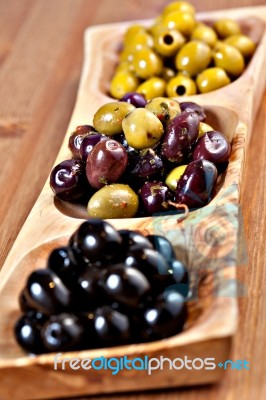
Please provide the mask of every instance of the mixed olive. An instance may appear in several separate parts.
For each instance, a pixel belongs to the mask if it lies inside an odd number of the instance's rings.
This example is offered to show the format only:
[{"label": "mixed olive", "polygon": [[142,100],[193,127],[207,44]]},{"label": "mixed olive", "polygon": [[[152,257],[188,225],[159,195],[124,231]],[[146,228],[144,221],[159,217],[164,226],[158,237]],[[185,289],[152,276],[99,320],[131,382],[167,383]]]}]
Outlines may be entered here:
[{"label": "mixed olive", "polygon": [[111,218],[127,218],[172,212],[184,204],[191,210],[205,205],[211,200],[216,181],[220,172],[225,170],[230,156],[231,145],[224,135],[205,122],[206,116],[203,107],[193,102],[179,102],[175,99],[159,97],[146,102],[141,94],[133,92],[125,95],[121,101],[115,101],[104,105],[94,114],[93,125],[78,126],[69,139],[69,145],[73,158],[62,162],[53,169],[50,176],[50,186],[60,200],[86,203],[89,216],[106,219]]},{"label": "mixed olive", "polygon": [[96,348],[157,340],[182,332],[187,316],[186,300],[189,292],[189,275],[185,266],[177,259],[172,245],[165,237],[154,235],[144,236],[140,233],[128,230],[116,230],[108,223],[99,219],[90,219],[81,224],[71,237],[67,246],[54,249],[49,255],[46,268],[34,270],[29,276],[19,298],[20,308],[23,314],[16,323],[14,328],[16,339],[20,346],[28,352],[36,354],[50,352],[67,351]]},{"label": "mixed olive", "polygon": [[137,92],[143,94],[147,100],[161,96],[177,97],[209,92],[221,88],[240,76],[255,50],[255,43],[246,35],[242,33],[239,23],[229,18],[222,18],[212,23],[197,22],[193,5],[185,1],[174,1],[166,6],[151,26],[147,27],[138,24],[130,26],[124,34],[123,48],[119,55],[119,62],[110,83],[109,91],[111,96],[119,100],[128,92]]}]

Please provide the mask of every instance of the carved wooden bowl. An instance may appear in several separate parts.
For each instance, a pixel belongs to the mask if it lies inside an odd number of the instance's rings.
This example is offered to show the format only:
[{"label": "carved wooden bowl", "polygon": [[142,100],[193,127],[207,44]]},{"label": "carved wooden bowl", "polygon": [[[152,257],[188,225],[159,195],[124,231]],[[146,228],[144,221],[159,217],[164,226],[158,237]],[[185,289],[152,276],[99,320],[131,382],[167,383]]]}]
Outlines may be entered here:
[{"label": "carved wooden bowl", "polygon": [[[229,358],[231,341],[237,326],[237,286],[236,268],[238,264],[239,208],[242,175],[245,155],[254,122],[266,84],[265,64],[266,60],[266,7],[251,7],[198,14],[201,20],[210,21],[227,16],[239,21],[244,31],[250,35],[257,44],[257,49],[242,76],[228,86],[207,94],[192,96],[188,99],[205,106],[209,123],[222,132],[232,143],[232,152],[226,176],[217,194],[207,206],[189,213],[188,219],[180,220],[180,215],[114,220],[108,221],[117,228],[135,229],[145,233],[161,234],[171,240],[177,255],[189,268],[192,279],[192,300],[188,303],[189,317],[183,333],[155,342],[80,352],[64,353],[62,357],[92,358],[103,356],[110,358],[127,356],[131,358],[146,356],[150,357],[189,358],[215,358],[216,364]],[[84,207],[55,201],[47,181],[0,272],[0,399],[36,399],[78,395],[171,387],[215,382],[222,376],[223,370],[218,367],[212,370],[163,369],[155,371],[149,376],[146,371],[121,371],[115,376],[108,370],[72,370],[68,367],[64,370],[54,370],[54,354],[31,356],[26,355],[16,343],[13,333],[14,322],[20,313],[18,306],[18,295],[24,284],[27,276],[32,270],[43,267],[51,249],[67,243],[67,239],[87,216]],[[70,157],[67,145],[69,135],[77,125],[91,123],[93,115],[101,105],[112,100],[105,94],[117,60],[117,52],[123,32],[132,22],[98,26],[90,28],[85,32],[85,58],[76,103],[66,136],[55,163]]]}]

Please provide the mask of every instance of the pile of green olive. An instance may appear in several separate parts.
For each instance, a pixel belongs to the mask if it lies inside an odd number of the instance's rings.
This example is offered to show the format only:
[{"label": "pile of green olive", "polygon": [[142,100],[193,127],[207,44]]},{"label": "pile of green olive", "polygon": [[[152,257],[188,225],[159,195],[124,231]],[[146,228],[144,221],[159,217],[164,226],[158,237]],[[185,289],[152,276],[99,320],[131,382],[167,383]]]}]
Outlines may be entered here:
[{"label": "pile of green olive", "polygon": [[242,33],[240,25],[236,21],[227,18],[218,20],[211,24],[196,21],[194,7],[186,1],[176,1],[167,5],[163,10],[161,15],[157,17],[153,25],[148,28],[140,25],[131,25],[124,34],[123,48],[119,56],[119,61],[111,81],[109,91],[111,96],[120,100],[127,92],[137,92],[143,94],[147,100],[160,96],[177,97],[209,92],[223,87],[240,76],[244,70],[247,63],[255,50],[255,43],[247,36]]}]

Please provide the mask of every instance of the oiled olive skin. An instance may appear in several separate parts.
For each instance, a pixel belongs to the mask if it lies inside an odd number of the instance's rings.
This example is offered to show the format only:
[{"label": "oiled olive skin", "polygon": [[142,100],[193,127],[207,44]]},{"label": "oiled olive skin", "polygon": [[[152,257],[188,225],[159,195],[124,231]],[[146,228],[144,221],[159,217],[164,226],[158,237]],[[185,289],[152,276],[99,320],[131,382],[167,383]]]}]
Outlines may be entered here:
[{"label": "oiled olive skin", "polygon": [[65,160],[55,166],[51,172],[50,177],[50,186],[56,196],[62,200],[67,201],[75,201],[79,199],[87,192],[89,192],[89,186],[86,182],[84,163],[80,160],[76,159],[72,159],[68,160]]},{"label": "oiled olive skin", "polygon": [[116,102],[107,103],[98,109],[94,116],[93,121],[93,126],[97,131],[106,135],[111,136],[116,134],[122,132],[122,121],[125,116],[136,108],[132,104],[125,102],[120,102],[116,101]]},{"label": "oiled olive skin", "polygon": [[[159,55],[150,49],[148,48],[143,48],[139,50],[138,50],[133,54],[133,58],[132,62],[134,70],[137,76],[138,77],[142,79],[147,79],[157,75],[160,75],[163,69],[163,64],[162,60]],[[145,63],[143,63],[143,60],[145,60]]]},{"label": "oiled olive skin", "polygon": [[225,43],[229,44],[235,47],[241,52],[244,57],[251,57],[254,52],[256,47],[254,43],[248,36],[241,34],[237,34],[231,36],[226,39],[225,38]]},{"label": "oiled olive skin", "polygon": [[195,83],[194,80],[189,77],[182,74],[180,74],[175,77],[169,80],[166,87],[166,91],[168,96],[171,97],[176,97],[194,95],[197,93],[197,88]]},{"label": "oiled olive skin", "polygon": [[164,79],[157,77],[153,77],[151,78],[146,80],[141,84],[138,87],[136,91],[144,96],[145,96],[146,100],[150,100],[156,97],[164,96],[165,93],[166,83]]},{"label": "oiled olive skin", "polygon": [[147,213],[150,215],[157,213],[164,212],[169,208],[168,200],[171,200],[171,195],[169,190],[167,186],[161,182],[153,181],[155,182],[147,182],[143,185],[139,191],[139,195],[142,203]]},{"label": "oiled olive skin", "polygon": [[178,181],[183,174],[187,166],[188,165],[180,165],[172,170],[168,175],[165,182],[168,187],[172,190],[174,191],[176,189]]},{"label": "oiled olive skin", "polygon": [[93,131],[94,131],[94,128],[90,125],[80,125],[82,126],[77,126],[76,131],[72,132],[69,138],[68,146],[71,152],[72,152],[73,158],[77,159],[80,158],[80,147],[83,140],[87,135]]},{"label": "oiled olive skin", "polygon": [[209,64],[211,60],[211,49],[206,43],[194,40],[189,42],[184,45],[178,53],[176,57],[176,67],[178,70],[187,72],[191,76],[195,76],[206,68]]},{"label": "oiled olive skin", "polygon": [[175,10],[175,11],[170,12],[165,15],[162,20],[162,25],[170,29],[174,29],[178,30],[181,34],[185,36],[189,36],[193,30],[196,24],[194,16],[189,12],[183,12],[179,10]]},{"label": "oiled olive skin", "polygon": [[206,43],[208,45],[212,48],[216,43],[218,39],[217,36],[216,32],[212,28],[205,24],[201,23],[194,29],[191,35],[191,39],[194,40],[199,40]]},{"label": "oiled olive skin", "polygon": [[230,79],[224,69],[217,67],[211,67],[213,68],[208,68],[203,71],[197,76],[196,80],[197,86],[200,92],[201,93],[205,93],[219,89],[229,84],[230,83]]},{"label": "oiled olive skin", "polygon": [[87,178],[92,187],[98,189],[102,187],[107,184],[113,183],[118,181],[118,180],[125,170],[128,160],[127,153],[124,147],[118,142],[112,139],[103,139],[102,141],[98,142],[89,155],[87,159],[86,166],[86,172]]},{"label": "oiled olive skin", "polygon": [[110,93],[114,98],[118,98],[118,99],[122,97],[127,93],[133,91],[135,91],[139,84],[139,80],[132,72],[128,71],[118,71],[113,77],[110,86]]},{"label": "oiled olive skin", "polygon": [[202,122],[200,122],[199,129],[198,139],[203,136],[206,132],[214,131],[213,127],[206,123]]},{"label": "oiled olive skin", "polygon": [[145,106],[147,103],[147,102],[144,96],[138,93],[134,92],[128,92],[119,100],[122,101],[127,102],[134,105],[136,108],[145,107]]},{"label": "oiled olive skin", "polygon": [[158,142],[163,134],[163,126],[159,119],[155,116],[152,112],[145,108],[137,108],[126,116],[123,120],[122,125],[123,129],[128,145],[138,150],[147,148],[152,147]]},{"label": "oiled olive skin", "polygon": [[121,184],[112,184],[104,187],[99,190],[93,195],[89,201],[88,206],[88,214],[92,217],[100,218],[104,219],[115,218],[131,218],[135,216],[138,210],[139,202],[137,194],[127,185]]},{"label": "oiled olive skin", "polygon": [[203,107],[196,103],[187,101],[185,102],[180,102],[180,107],[182,112],[193,112],[197,113],[199,118],[200,122],[205,121],[206,117],[206,115]]},{"label": "oiled olive skin", "polygon": [[176,191],[176,195],[175,199],[177,203],[185,204],[191,209],[201,207],[205,205],[210,201],[213,188],[215,182],[217,178],[217,170],[214,164],[208,161],[204,160],[197,160],[191,162],[187,167],[184,173],[179,180],[177,186]]},{"label": "oiled olive skin", "polygon": [[52,271],[48,269],[39,269],[32,272],[28,279],[26,286],[26,298],[29,305],[33,309],[38,310],[44,314],[58,313],[63,310],[71,304],[71,293],[67,287],[63,283],[59,277]]},{"label": "oiled olive skin", "polygon": [[198,133],[199,123],[199,119],[198,114],[194,113],[182,113],[177,117],[173,119],[171,123],[167,126],[164,137],[162,143],[161,154],[170,161],[177,163],[182,163],[188,155],[190,151],[192,144],[196,141]]},{"label": "oiled olive skin", "polygon": [[160,55],[168,57],[171,56],[175,55],[176,53],[181,47],[185,42],[185,38],[183,36],[179,31],[175,30],[167,29],[168,28],[160,30],[159,31],[155,36],[154,34],[154,45],[155,49]]},{"label": "oiled olive skin", "polygon": [[[173,290],[169,290],[163,295],[159,296],[156,304],[152,307],[145,310],[143,321],[143,337],[146,338],[154,337],[152,338],[166,337],[174,333],[173,326],[175,326],[175,330],[180,331],[187,317],[187,309],[186,309],[183,296]],[[175,322],[173,325],[173,320]]]},{"label": "oiled olive skin", "polygon": [[161,122],[165,125],[167,124],[177,116],[181,114],[181,111],[179,103],[175,100],[164,97],[158,97],[156,98],[151,100],[146,104],[145,108],[152,112],[153,114],[157,116]]},{"label": "oiled olive skin", "polygon": [[241,30],[239,24],[235,21],[229,18],[222,18],[224,19],[220,19],[214,23],[214,27],[220,38],[226,38],[236,34],[240,34],[241,32]]},{"label": "oiled olive skin", "polygon": [[228,161],[231,151],[231,146],[229,142],[220,132],[216,131],[211,131],[204,134],[198,141],[193,152],[193,160],[204,159],[212,162],[216,165],[222,164]]},{"label": "oiled olive skin", "polygon": [[175,1],[171,2],[165,6],[162,12],[162,16],[164,16],[174,11],[179,11],[183,12],[190,13],[194,16],[195,14],[195,10],[194,6],[187,1],[177,0],[179,1]]},{"label": "oiled olive skin", "polygon": [[217,50],[214,49],[214,55],[213,55],[215,66],[223,69],[226,73],[235,78],[241,75],[245,67],[245,63],[244,58],[240,51],[235,47],[227,43],[222,44],[224,45],[218,46]]}]

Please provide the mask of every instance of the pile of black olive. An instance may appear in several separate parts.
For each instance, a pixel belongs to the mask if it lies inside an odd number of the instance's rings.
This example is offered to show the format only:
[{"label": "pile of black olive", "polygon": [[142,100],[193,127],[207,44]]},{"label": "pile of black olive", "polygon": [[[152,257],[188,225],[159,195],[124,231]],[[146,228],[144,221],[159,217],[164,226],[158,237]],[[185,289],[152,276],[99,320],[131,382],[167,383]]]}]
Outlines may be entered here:
[{"label": "pile of black olive", "polygon": [[46,268],[34,270],[29,276],[25,286],[20,295],[20,308],[23,314],[15,324],[15,333],[17,341],[26,351],[36,354],[52,352],[87,349],[157,340],[182,332],[187,316],[186,300],[189,292],[189,277],[187,269],[176,257],[172,245],[165,237],[153,235],[146,236],[130,230],[116,230],[108,223],[99,219],[90,219],[80,225],[71,237],[67,246],[54,249],[49,256]]}]

